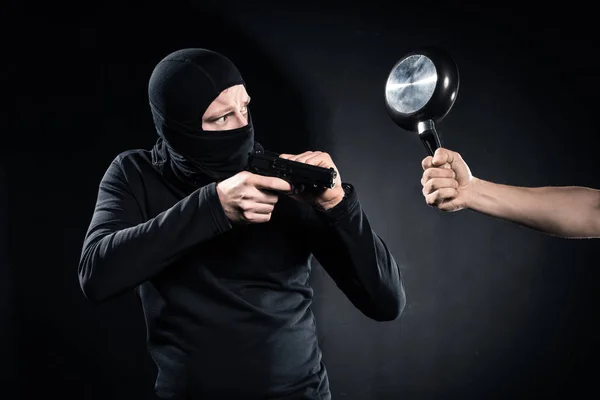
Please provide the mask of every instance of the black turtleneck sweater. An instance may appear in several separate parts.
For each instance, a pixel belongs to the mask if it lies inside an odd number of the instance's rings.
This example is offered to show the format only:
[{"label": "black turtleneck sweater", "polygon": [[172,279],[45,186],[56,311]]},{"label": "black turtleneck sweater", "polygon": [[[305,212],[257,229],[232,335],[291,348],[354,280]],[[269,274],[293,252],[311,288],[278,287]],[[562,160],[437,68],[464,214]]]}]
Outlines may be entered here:
[{"label": "black turtleneck sweater", "polygon": [[95,210],[86,236],[79,267],[80,282],[87,298],[100,302],[136,288],[145,314],[148,349],[158,368],[156,391],[160,397],[168,399],[190,398],[199,399],[330,399],[326,370],[322,364],[314,317],[310,309],[313,291],[309,284],[311,254],[315,257],[354,305],[367,316],[380,322],[397,319],[405,306],[405,295],[401,271],[383,241],[373,232],[352,185],[344,184],[346,196],[340,204],[324,212],[282,195],[268,223],[232,226],[224,213],[213,182],[196,189],[181,186],[157,154],[144,150],[122,152],[111,164],[101,181]]}]

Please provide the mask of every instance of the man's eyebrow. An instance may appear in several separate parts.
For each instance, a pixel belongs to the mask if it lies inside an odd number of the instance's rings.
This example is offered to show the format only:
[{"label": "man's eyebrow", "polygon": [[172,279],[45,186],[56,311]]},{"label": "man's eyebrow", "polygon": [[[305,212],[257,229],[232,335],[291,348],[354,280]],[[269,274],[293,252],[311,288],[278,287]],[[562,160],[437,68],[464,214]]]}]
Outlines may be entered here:
[{"label": "man's eyebrow", "polygon": [[205,118],[208,120],[217,119],[229,113],[233,112],[233,107],[229,106],[231,107],[224,108],[220,110],[218,110],[214,112],[210,115]]},{"label": "man's eyebrow", "polygon": [[[221,118],[221,117],[234,111],[234,108],[231,106],[224,108],[212,113],[204,119],[209,120],[215,120]],[[250,102],[251,98],[249,96],[246,101],[245,100],[244,105],[248,105]]]}]

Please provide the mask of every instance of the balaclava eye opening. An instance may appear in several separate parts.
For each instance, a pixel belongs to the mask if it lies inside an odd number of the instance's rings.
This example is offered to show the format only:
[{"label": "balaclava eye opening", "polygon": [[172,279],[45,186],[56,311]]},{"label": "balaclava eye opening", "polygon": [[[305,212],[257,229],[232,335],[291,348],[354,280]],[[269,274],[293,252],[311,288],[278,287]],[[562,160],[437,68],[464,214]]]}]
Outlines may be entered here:
[{"label": "balaclava eye opening", "polygon": [[206,131],[202,129],[202,117],[209,106],[224,89],[241,84],[245,86],[244,80],[236,67],[229,59],[218,53],[204,49],[183,49],[174,52],[162,59],[154,69],[149,82],[148,91],[150,105],[156,129],[161,141],[165,144],[173,170],[179,178],[192,184],[207,178],[216,181],[225,179],[243,170],[248,160],[248,154],[254,147],[254,133],[251,117],[248,113],[248,125],[237,129],[221,131]]}]

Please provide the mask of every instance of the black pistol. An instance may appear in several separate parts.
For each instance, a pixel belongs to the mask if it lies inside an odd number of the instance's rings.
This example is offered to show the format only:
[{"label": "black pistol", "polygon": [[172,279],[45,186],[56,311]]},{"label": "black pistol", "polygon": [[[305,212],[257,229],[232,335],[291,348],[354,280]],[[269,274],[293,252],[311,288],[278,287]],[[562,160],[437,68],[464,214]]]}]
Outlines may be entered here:
[{"label": "black pistol", "polygon": [[325,168],[280,158],[279,154],[255,147],[254,152],[249,153],[249,157],[247,170],[255,174],[280,178],[290,183],[293,187],[295,194],[307,193],[312,194],[317,194],[329,188],[333,188],[335,184],[335,179],[337,176],[337,171],[333,168]]}]

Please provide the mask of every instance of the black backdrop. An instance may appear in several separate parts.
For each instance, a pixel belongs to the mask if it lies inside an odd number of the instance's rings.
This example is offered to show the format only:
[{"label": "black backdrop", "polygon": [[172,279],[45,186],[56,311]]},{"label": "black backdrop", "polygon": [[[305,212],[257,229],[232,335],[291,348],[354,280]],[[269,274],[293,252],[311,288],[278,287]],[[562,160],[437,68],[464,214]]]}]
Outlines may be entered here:
[{"label": "black backdrop", "polygon": [[460,2],[401,4],[374,0],[349,6],[341,2],[286,4],[241,1],[158,3],[135,7],[116,2],[80,5],[7,3],[2,81],[5,97],[2,158],[7,178],[1,192],[8,202],[10,261],[2,272],[1,336],[6,399],[72,395],[79,399],[151,399],[155,368],[146,353],[142,311],[132,294],[99,305],[86,302],[78,287],[76,270],[83,236],[93,209],[98,182],[113,156],[126,149],[152,146],[155,138],[145,90],[152,67],[166,54],[182,47],[209,47],[229,55],[244,74],[253,100],[253,115],[259,139],[274,151],[299,152],[312,147],[331,152],[345,180],[353,182],[375,230],[382,236],[403,267],[408,303],[401,320],[381,324],[365,319],[343,296],[316,264],[313,278],[319,335],[335,399],[384,399],[513,398],[566,395],[581,388],[594,390],[598,352],[596,324],[598,241],[557,239],[468,211],[444,215],[426,206],[420,191],[420,162],[426,153],[415,135],[398,129],[384,111],[383,88],[390,68],[404,53],[424,44],[442,45],[458,60],[462,84],[452,113],[437,126],[446,146],[462,153],[476,176],[496,182],[527,186],[576,185],[598,187],[595,113],[599,70],[593,59],[597,40],[592,9],[576,4],[523,11],[517,2],[475,6]]}]

